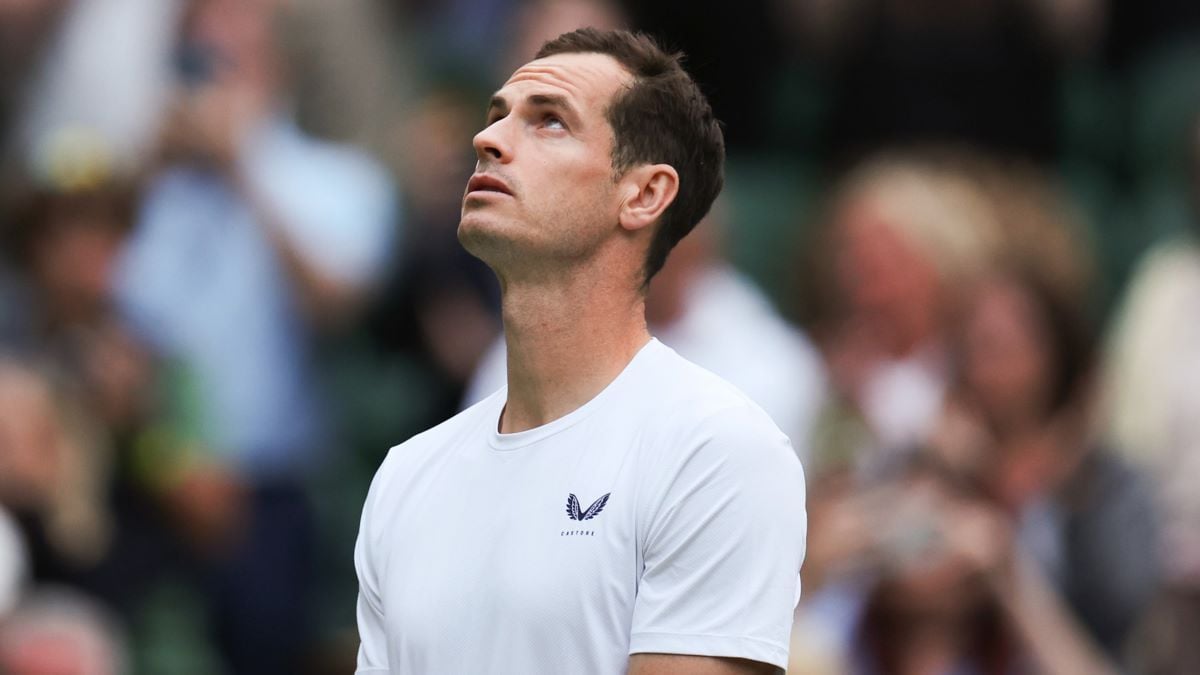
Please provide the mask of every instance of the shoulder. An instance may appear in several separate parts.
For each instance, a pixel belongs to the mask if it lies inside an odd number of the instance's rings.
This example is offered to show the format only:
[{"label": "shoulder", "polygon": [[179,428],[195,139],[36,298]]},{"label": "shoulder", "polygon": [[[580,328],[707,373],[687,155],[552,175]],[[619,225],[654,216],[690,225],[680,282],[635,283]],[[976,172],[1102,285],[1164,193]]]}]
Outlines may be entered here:
[{"label": "shoulder", "polygon": [[788,438],[761,407],[735,386],[709,371],[682,358],[666,347],[661,347],[666,353],[655,361],[644,403],[644,426],[658,449],[656,461],[677,465],[687,462],[716,463],[729,470],[777,470],[803,482],[800,464]]},{"label": "shoulder", "polygon": [[490,423],[486,420],[493,412],[498,413],[500,403],[506,393],[501,390],[433,427],[414,436],[390,449],[377,471],[371,487],[371,493],[390,491],[392,485],[418,473],[421,467],[436,460],[469,436],[479,435],[487,431]]},{"label": "shoulder", "polygon": [[668,415],[669,420],[692,426],[700,425],[706,428],[718,428],[729,425],[757,428],[765,432],[773,431],[781,433],[761,407],[737,386],[708,370],[684,358],[661,343],[656,345],[659,352],[645,374],[648,407],[657,415]]},{"label": "shoulder", "polygon": [[1138,264],[1123,302],[1122,317],[1135,325],[1158,319],[1172,322],[1178,311],[1192,302],[1200,289],[1200,246],[1188,239],[1176,239],[1158,244],[1148,252]]}]

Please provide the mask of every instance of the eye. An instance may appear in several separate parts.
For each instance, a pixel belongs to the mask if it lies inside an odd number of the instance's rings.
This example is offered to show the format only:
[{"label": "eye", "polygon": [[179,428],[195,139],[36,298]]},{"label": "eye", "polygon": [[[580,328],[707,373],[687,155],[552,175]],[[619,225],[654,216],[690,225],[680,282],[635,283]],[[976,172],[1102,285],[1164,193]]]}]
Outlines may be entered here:
[{"label": "eye", "polygon": [[553,114],[547,114],[543,119],[543,125],[548,128],[555,130],[566,130],[566,124],[557,116]]}]

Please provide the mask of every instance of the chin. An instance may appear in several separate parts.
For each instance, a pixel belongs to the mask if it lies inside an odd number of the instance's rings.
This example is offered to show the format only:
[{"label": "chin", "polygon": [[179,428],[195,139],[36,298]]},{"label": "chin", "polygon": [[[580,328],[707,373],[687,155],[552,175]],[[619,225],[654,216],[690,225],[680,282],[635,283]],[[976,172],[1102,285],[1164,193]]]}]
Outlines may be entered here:
[{"label": "chin", "polygon": [[511,236],[505,236],[506,226],[495,218],[491,218],[481,213],[476,212],[463,214],[458,227],[457,234],[460,244],[470,253],[490,265],[499,257],[502,251],[512,249]]}]

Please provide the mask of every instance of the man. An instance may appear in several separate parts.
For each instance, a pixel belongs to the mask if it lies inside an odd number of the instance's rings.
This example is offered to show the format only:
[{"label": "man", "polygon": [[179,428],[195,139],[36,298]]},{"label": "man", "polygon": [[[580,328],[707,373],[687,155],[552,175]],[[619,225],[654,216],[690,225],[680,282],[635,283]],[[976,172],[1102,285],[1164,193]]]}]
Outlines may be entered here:
[{"label": "man", "polygon": [[723,139],[707,102],[677,61],[643,35],[582,29],[550,41],[495,94],[488,109],[487,126],[473,139],[478,162],[464,198],[459,238],[467,249],[490,265],[501,281],[509,386],[450,420],[393,449],[378,472],[366,501],[355,557],[360,583],[358,673],[553,673],[712,674],[776,672],[784,666],[804,547],[804,474],[785,437],[762,411],[732,386],[686,361],[648,335],[644,313],[645,287],[673,245],[705,215],[722,184]]}]

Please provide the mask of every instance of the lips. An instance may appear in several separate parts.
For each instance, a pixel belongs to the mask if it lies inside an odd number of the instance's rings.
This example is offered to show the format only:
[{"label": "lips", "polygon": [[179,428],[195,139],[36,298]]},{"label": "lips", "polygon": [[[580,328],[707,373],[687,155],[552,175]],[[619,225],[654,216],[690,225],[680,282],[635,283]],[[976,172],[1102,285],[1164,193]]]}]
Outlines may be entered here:
[{"label": "lips", "polygon": [[486,174],[474,174],[470,179],[467,186],[467,193],[478,192],[494,192],[512,196],[512,190],[501,180],[493,176]]}]

